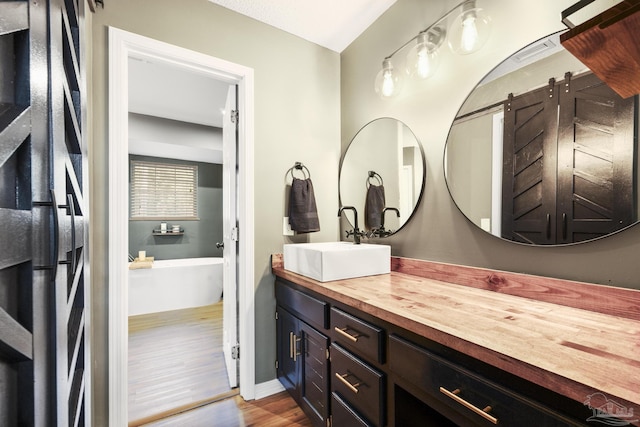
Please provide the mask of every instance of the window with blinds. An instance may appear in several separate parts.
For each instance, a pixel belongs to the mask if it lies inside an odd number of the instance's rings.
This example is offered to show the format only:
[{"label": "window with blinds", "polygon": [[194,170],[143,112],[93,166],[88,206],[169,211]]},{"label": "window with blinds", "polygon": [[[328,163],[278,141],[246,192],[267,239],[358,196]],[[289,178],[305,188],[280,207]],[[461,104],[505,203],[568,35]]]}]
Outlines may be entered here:
[{"label": "window with blinds", "polygon": [[131,194],[130,199],[131,219],[198,219],[197,210],[197,183],[198,169],[196,165],[167,164],[142,161],[131,161]]}]

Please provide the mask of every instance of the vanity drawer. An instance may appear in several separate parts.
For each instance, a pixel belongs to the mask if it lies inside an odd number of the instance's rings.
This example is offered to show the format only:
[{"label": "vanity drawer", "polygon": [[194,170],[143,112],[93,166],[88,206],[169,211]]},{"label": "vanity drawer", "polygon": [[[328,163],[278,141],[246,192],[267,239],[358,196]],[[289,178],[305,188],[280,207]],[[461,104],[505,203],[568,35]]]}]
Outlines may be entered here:
[{"label": "vanity drawer", "polygon": [[371,367],[337,344],[332,344],[331,349],[331,390],[339,396],[358,414],[367,420],[374,426],[384,426],[385,390],[385,377],[383,373]]},{"label": "vanity drawer", "polygon": [[493,425],[551,427],[584,425],[563,416],[502,386],[487,380],[458,365],[449,362],[416,345],[392,334],[389,338],[389,368],[397,375],[469,420],[469,425],[488,426]]},{"label": "vanity drawer", "polygon": [[324,329],[328,329],[328,321],[329,305],[326,301],[319,300],[307,294],[292,288],[276,280],[275,287],[275,293],[278,304],[294,312],[300,318],[313,325]]},{"label": "vanity drawer", "polygon": [[349,406],[340,396],[335,393],[332,393],[332,413],[331,417],[333,426],[365,427],[370,427],[373,426],[364,420],[352,409]]},{"label": "vanity drawer", "polygon": [[332,306],[331,311],[331,328],[333,335],[335,341],[361,355],[376,361],[380,363],[384,363],[384,331],[380,328],[355,317]]}]

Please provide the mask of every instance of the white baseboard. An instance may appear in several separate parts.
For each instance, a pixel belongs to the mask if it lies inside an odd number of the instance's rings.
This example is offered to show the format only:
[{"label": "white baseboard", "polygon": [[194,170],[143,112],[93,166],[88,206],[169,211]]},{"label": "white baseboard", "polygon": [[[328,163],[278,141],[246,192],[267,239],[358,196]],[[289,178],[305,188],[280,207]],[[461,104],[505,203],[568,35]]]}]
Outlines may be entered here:
[{"label": "white baseboard", "polygon": [[285,390],[284,386],[281,384],[279,380],[275,379],[273,380],[261,383],[255,385],[255,400],[259,399],[264,398],[277,393],[281,392]]}]

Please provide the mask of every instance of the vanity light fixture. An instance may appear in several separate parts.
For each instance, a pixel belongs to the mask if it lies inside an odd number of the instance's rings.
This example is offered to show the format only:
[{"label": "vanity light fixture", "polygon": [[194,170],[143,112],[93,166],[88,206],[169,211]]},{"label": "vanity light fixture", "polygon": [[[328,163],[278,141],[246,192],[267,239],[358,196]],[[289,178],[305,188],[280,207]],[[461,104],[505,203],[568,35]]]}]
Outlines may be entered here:
[{"label": "vanity light fixture", "polygon": [[[382,67],[375,80],[375,91],[384,100],[395,96],[400,92],[402,81],[402,75],[391,63],[392,57],[411,43],[416,41],[407,54],[404,68],[407,75],[417,79],[425,79],[434,75],[439,63],[439,48],[447,37],[450,49],[457,54],[467,54],[475,52],[481,48],[488,38],[490,31],[490,18],[482,9],[476,6],[476,0],[465,0],[454,7],[424,30],[401,46],[383,60]],[[446,27],[448,18],[458,11],[460,11],[459,15],[453,20],[447,32]]]}]

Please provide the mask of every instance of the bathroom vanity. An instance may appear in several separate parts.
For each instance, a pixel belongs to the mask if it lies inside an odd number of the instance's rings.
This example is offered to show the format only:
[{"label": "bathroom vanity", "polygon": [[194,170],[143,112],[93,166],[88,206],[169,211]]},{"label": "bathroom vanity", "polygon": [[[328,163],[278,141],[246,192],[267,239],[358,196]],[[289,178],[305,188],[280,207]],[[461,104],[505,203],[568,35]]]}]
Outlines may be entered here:
[{"label": "bathroom vanity", "polygon": [[526,275],[393,257],[390,274],[334,281],[324,283],[284,270],[281,255],[272,256],[277,305],[278,377],[316,426],[493,426],[570,426],[603,424],[640,425],[640,291]]}]

